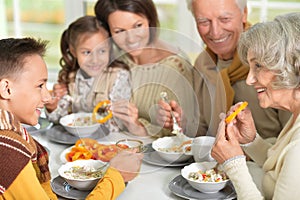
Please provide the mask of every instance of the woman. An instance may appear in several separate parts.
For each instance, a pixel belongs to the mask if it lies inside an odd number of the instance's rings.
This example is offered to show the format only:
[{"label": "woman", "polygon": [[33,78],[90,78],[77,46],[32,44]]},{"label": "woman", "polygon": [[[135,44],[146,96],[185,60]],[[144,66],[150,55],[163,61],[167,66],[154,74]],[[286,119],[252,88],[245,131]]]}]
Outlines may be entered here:
[{"label": "woman", "polygon": [[160,98],[160,92],[167,92],[169,98],[178,101],[187,110],[192,111],[186,115],[191,116],[188,122],[187,130],[192,132],[196,130],[192,122],[193,117],[194,105],[192,82],[192,68],[188,60],[179,54],[183,53],[177,48],[171,46],[158,39],[158,30],[159,22],[155,6],[152,0],[99,0],[95,6],[95,11],[97,18],[107,26],[114,41],[117,46],[121,51],[120,59],[129,65],[132,75],[132,79],[133,95],[129,103],[122,101],[117,102],[112,105],[113,115],[117,117],[123,121],[129,132],[136,135],[143,136],[149,135],[159,137],[170,133],[170,131],[162,128],[163,121],[159,126],[156,122],[156,105]]},{"label": "woman", "polygon": [[[299,77],[300,59],[300,13],[292,13],[285,15],[276,17],[274,21],[258,24],[254,26],[241,37],[238,50],[242,61],[250,66],[250,70],[246,81],[256,89],[259,101],[261,107],[265,108],[269,107],[291,111],[292,115],[290,119],[279,135],[274,145],[269,144],[257,134],[250,111],[246,109],[238,114],[236,118],[226,126],[224,119],[220,124],[215,144],[212,151],[212,155],[219,163],[223,163],[223,167],[231,180],[236,190],[239,199],[299,199],[300,193],[299,189],[300,181],[300,159],[299,155],[300,149],[300,118],[299,114],[300,108],[300,81]],[[243,149],[255,163],[250,162],[247,167]],[[232,107],[230,112],[232,112],[240,105],[236,105]],[[252,171],[257,170],[251,176],[248,170]],[[260,176],[257,171],[262,168]]]}]

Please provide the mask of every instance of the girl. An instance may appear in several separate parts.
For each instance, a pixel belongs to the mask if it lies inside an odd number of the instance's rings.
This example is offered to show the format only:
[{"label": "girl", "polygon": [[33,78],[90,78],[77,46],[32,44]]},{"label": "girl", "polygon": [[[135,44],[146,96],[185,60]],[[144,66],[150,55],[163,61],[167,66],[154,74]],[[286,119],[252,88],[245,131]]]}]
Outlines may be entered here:
[{"label": "girl", "polygon": [[[108,33],[99,21],[93,16],[84,16],[71,23],[69,27],[63,32],[61,40],[61,47],[62,57],[60,61],[62,68],[59,73],[58,82],[53,89],[53,96],[56,98],[46,105],[48,120],[57,122],[61,117],[73,112],[92,112],[94,107],[98,101],[109,100],[113,102],[120,99],[125,100],[131,97],[130,74],[126,65],[118,61],[114,61],[112,55],[112,46]],[[119,130],[113,120],[106,124],[111,131]]]}]

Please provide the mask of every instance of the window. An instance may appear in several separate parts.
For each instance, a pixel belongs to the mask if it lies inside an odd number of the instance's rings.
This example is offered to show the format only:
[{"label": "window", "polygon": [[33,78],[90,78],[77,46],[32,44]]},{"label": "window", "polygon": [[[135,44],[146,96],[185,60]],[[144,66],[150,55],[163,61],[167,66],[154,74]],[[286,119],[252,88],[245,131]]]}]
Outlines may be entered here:
[{"label": "window", "polygon": [[[59,45],[61,34],[68,24],[84,14],[89,14],[93,15],[94,11],[93,8],[96,0],[9,0],[0,0],[0,38],[13,37],[30,36],[44,39],[50,41],[48,51],[45,59],[47,63],[49,71],[49,80],[54,83],[57,78],[57,73],[59,69],[60,49]],[[153,0],[156,4],[162,28],[166,28],[175,30],[192,38],[197,44],[202,44],[198,34],[191,14],[187,9],[186,0]],[[278,1],[280,0],[258,0],[256,1],[248,1],[249,15],[249,22],[254,23],[270,19],[279,14],[283,13],[300,11],[300,0]]]}]

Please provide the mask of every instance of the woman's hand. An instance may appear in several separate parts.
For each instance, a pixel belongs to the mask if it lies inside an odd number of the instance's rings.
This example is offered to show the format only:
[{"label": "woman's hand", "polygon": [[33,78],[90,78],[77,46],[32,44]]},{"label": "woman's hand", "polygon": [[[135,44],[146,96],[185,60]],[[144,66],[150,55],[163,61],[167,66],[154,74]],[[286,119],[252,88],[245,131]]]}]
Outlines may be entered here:
[{"label": "woman's hand", "polygon": [[[238,131],[236,136],[240,144],[245,144],[251,142],[255,139],[256,135],[256,129],[253,118],[251,112],[248,108],[246,108],[239,113],[238,113],[235,119],[233,119],[231,123],[232,123],[236,126],[239,131]],[[230,109],[228,113],[228,115],[233,112],[239,107],[241,103],[238,103],[233,106]]]},{"label": "woman's hand", "polygon": [[133,135],[146,136],[147,134],[146,130],[144,127],[138,120],[139,116],[137,107],[132,103],[131,103],[127,100],[119,100],[121,101],[114,102],[112,103],[111,110],[113,114],[113,116],[119,118],[123,123],[126,127],[130,133],[135,134]]},{"label": "woman's hand", "polygon": [[215,144],[214,145],[211,152],[212,157],[219,163],[223,163],[227,160],[234,157],[241,155],[243,155],[243,151],[240,146],[239,142],[235,136],[239,133],[235,133],[238,131],[236,127],[231,123],[227,125],[226,124],[224,118],[220,123],[219,125],[218,132],[216,136]]},{"label": "woman's hand", "polygon": [[176,101],[172,100],[171,100],[169,104],[162,100],[158,100],[160,101],[158,102],[159,108],[157,118],[157,123],[163,127],[171,130],[173,129],[173,121],[172,116],[170,112],[173,111],[173,113],[180,127],[181,125],[181,120],[182,110],[180,106],[178,105]]},{"label": "woman's hand", "polygon": [[113,158],[112,158],[110,162],[110,166],[118,170],[122,176],[125,182],[131,181],[133,179],[138,175],[140,168],[143,156],[143,154],[141,153],[130,152],[125,150],[119,153]]}]

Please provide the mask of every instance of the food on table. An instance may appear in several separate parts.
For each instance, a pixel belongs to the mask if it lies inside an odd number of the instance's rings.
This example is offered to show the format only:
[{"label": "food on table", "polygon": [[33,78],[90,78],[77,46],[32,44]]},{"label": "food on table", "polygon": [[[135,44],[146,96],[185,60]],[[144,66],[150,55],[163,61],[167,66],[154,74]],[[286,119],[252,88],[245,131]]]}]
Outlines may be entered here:
[{"label": "food on table", "polygon": [[103,177],[103,173],[104,172],[100,171],[95,172],[96,169],[94,167],[86,166],[73,166],[68,170],[64,171],[64,175],[65,174],[67,178],[72,179],[80,179],[84,180],[92,178],[99,178]]},{"label": "food on table", "polygon": [[243,102],[236,110],[227,117],[226,117],[225,121],[227,124],[231,122],[239,113],[247,107],[248,103],[249,102]]},{"label": "food on table", "polygon": [[96,123],[95,120],[94,122],[91,116],[82,116],[84,117],[79,117],[75,119],[72,123],[66,124],[69,126],[90,126]]},{"label": "food on table", "polygon": [[217,170],[213,168],[205,171],[200,170],[195,172],[190,172],[188,176],[188,178],[195,181],[204,182],[218,182],[223,181],[228,179],[228,178],[225,173],[226,172],[220,171],[222,170]]},{"label": "food on table", "polygon": [[185,141],[178,145],[175,144],[168,148],[158,148],[159,151],[168,152],[174,152],[179,153],[190,152],[191,150],[191,145],[187,145],[192,143],[192,140],[188,140],[186,141]]},{"label": "food on table", "polygon": [[109,120],[111,117],[112,119],[112,111],[110,109],[111,102],[109,100],[105,100],[98,103],[93,110],[93,114],[92,116],[94,121],[95,121],[102,124]]},{"label": "food on table", "polygon": [[71,151],[66,154],[66,159],[69,163],[70,162],[81,159],[87,160],[88,159],[100,160],[104,162],[108,162],[118,153],[118,149],[116,145],[114,144],[101,144],[96,140],[88,138],[83,138],[76,141],[75,146],[71,149]]}]

